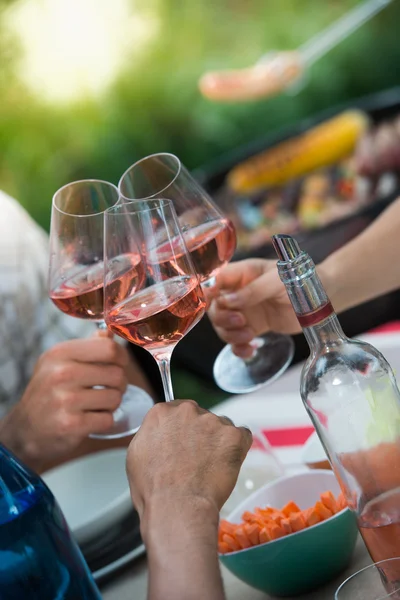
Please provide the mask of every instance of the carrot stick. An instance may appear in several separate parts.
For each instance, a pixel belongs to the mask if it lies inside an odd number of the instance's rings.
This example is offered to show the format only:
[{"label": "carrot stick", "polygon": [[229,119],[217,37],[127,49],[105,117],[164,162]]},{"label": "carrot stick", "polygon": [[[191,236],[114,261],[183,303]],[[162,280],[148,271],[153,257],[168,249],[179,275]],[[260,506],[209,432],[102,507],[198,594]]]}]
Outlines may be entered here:
[{"label": "carrot stick", "polygon": [[290,522],[288,518],[284,519],[282,519],[280,525],[286,535],[292,533],[292,528]]},{"label": "carrot stick", "polygon": [[323,493],[320,496],[321,502],[334,514],[338,513],[338,508],[336,500],[332,492],[328,491]]},{"label": "carrot stick", "polygon": [[293,532],[301,531],[301,530],[306,528],[306,523],[303,515],[302,512],[296,512],[298,513],[294,513],[290,514],[289,519],[290,524]]},{"label": "carrot stick", "polygon": [[280,512],[276,512],[276,513],[271,514],[270,521],[271,521],[279,526],[280,526],[281,522],[285,517],[285,515],[284,514]]},{"label": "carrot stick", "polygon": [[231,551],[229,545],[225,542],[220,541],[218,544],[218,552],[221,554],[225,554],[230,552]]},{"label": "carrot stick", "polygon": [[332,512],[323,504],[319,501],[317,501],[315,505],[315,509],[317,513],[321,518],[321,520],[324,520],[329,518],[332,516]]},{"label": "carrot stick", "polygon": [[236,530],[237,525],[231,523],[225,520],[221,520],[219,526],[219,531],[223,533],[222,534],[226,533],[232,536],[233,536]]},{"label": "carrot stick", "polygon": [[284,536],[285,534],[284,530],[279,526],[275,524],[272,524],[268,529],[269,534],[272,540],[278,539]]},{"label": "carrot stick", "polygon": [[245,528],[240,526],[236,529],[235,538],[236,540],[239,544],[242,549],[245,549],[251,547],[252,545],[244,529]]},{"label": "carrot stick", "polygon": [[251,523],[257,520],[257,516],[255,514],[248,511],[245,511],[242,516],[242,519],[243,521]]},{"label": "carrot stick", "polygon": [[303,512],[303,515],[305,519],[307,527],[310,527],[318,523],[322,520],[318,513],[317,512],[314,507],[312,507]]},{"label": "carrot stick", "polygon": [[260,530],[259,535],[260,544],[266,543],[271,541],[271,537],[267,528],[264,528]]},{"label": "carrot stick", "polygon": [[288,517],[293,513],[297,513],[301,511],[301,510],[297,505],[295,502],[291,501],[285,505],[281,511],[286,517]]},{"label": "carrot stick", "polygon": [[228,545],[230,549],[230,551],[236,551],[241,549],[241,548],[237,540],[231,536],[227,534],[224,534],[221,541]]},{"label": "carrot stick", "polygon": [[247,523],[244,525],[244,529],[251,544],[254,546],[259,544],[259,537],[260,531],[261,529],[259,525],[255,523],[251,524]]},{"label": "carrot stick", "polygon": [[266,508],[256,507],[253,512],[245,511],[242,516],[242,522],[238,524],[231,523],[225,520],[221,520],[218,533],[219,551],[225,553],[248,548],[261,544],[269,542],[313,526],[322,521],[329,518],[348,505],[342,492],[337,497],[329,490],[320,494],[320,498],[313,507],[301,510],[294,501],[289,501],[281,510],[268,506]]},{"label": "carrot stick", "polygon": [[262,509],[258,507],[259,508],[256,508],[254,512],[255,514],[256,515],[262,518],[269,518],[271,514],[273,514],[276,512],[280,512],[276,509],[269,507],[264,508],[266,509]]}]

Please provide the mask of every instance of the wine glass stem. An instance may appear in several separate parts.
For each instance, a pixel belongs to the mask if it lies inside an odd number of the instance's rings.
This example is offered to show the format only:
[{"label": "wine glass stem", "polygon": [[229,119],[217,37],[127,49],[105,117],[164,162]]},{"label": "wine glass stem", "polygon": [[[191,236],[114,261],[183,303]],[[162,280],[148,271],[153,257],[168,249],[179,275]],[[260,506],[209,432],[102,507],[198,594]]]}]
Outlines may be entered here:
[{"label": "wine glass stem", "polygon": [[170,402],[174,400],[174,396],[172,384],[171,374],[170,367],[171,359],[171,355],[165,356],[161,357],[154,357],[158,365],[160,371],[164,392],[166,402]]},{"label": "wine glass stem", "polygon": [[261,338],[254,338],[252,342],[251,341],[251,345],[253,348],[253,352],[251,356],[243,359],[246,364],[250,364],[257,359],[258,353],[259,355],[258,349],[264,345],[264,340]]}]

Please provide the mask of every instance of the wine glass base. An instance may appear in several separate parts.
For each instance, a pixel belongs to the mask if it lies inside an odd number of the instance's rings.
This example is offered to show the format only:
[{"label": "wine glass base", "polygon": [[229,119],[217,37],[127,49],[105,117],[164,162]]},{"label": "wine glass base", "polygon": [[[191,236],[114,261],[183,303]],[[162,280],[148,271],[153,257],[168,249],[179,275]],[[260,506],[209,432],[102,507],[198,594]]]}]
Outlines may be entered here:
[{"label": "wine glass base", "polygon": [[154,406],[154,402],[150,395],[140,388],[132,385],[129,385],[124,395],[121,403],[119,407],[114,413],[114,424],[110,430],[99,434],[90,434],[89,437],[95,439],[116,439],[132,435],[137,432],[140,427],[147,412]]},{"label": "wine glass base", "polygon": [[280,377],[286,370],[292,361],[294,354],[294,342],[290,336],[270,332],[257,338],[257,349],[253,358],[247,360],[237,357],[232,351],[231,346],[227,345],[219,354],[214,364],[214,378],[217,384],[222,390],[234,394],[249,393],[271,383]]}]

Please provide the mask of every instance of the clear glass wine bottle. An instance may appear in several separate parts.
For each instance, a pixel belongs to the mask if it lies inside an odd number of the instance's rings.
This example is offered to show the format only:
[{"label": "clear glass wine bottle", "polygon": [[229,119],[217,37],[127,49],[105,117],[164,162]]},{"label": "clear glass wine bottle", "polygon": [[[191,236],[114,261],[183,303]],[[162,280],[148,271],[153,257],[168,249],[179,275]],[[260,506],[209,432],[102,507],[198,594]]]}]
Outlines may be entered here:
[{"label": "clear glass wine bottle", "polygon": [[[392,369],[382,354],[370,344],[346,337],[309,255],[301,251],[296,241],[288,235],[277,235],[272,239],[279,258],[278,271],[310,348],[310,355],[303,367],[300,388],[302,400],[328,456],[351,510],[356,514],[360,531],[374,562],[400,556],[400,394]],[[400,572],[390,574],[391,581],[400,580]]]}]

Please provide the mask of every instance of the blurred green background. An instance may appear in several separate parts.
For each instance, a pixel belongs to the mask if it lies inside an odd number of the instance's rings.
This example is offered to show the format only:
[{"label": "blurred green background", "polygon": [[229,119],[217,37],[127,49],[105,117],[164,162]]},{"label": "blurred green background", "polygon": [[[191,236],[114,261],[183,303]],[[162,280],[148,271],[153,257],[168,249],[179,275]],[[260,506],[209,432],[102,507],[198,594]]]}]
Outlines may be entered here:
[{"label": "blurred green background", "polygon": [[177,153],[190,169],[209,162],[231,148],[339,102],[398,84],[400,3],[396,0],[313,67],[308,85],[296,96],[284,95],[275,99],[243,104],[214,104],[202,98],[197,89],[198,78],[207,69],[246,66],[270,49],[290,49],[296,47],[359,2],[355,0],[100,0],[0,0],[0,187],[18,199],[44,227],[48,227],[51,196],[58,187],[74,179],[92,177],[117,182],[121,173],[138,157],[161,150]]}]

